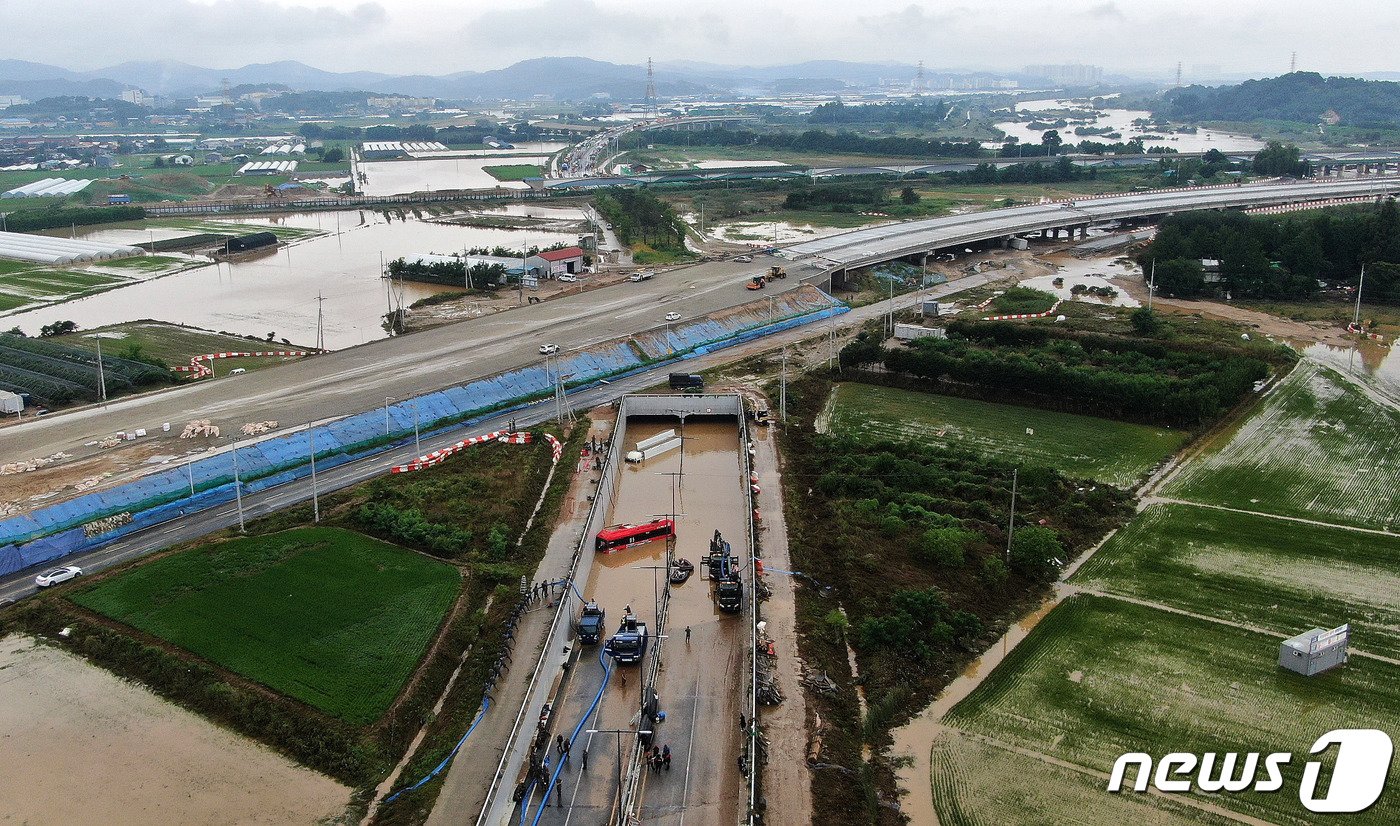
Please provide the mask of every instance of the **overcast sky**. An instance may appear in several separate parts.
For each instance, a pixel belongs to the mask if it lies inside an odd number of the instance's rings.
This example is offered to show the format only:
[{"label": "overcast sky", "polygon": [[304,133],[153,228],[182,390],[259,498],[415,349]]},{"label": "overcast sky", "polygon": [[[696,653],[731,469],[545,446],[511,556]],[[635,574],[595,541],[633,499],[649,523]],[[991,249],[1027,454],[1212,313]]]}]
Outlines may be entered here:
[{"label": "overcast sky", "polygon": [[[1392,42],[1400,26],[1400,1],[1350,0],[1339,7],[1323,0],[961,0],[911,3],[901,0],[369,0],[0,0],[0,28],[6,35],[0,58],[18,58],[86,70],[132,60],[173,59],[217,69],[292,58],[325,69],[437,74],[502,67],[527,57],[576,55],[623,63],[676,59],[762,66],[813,59],[923,62],[932,69],[1018,69],[1027,63],[1080,62],[1102,65],[1109,71],[1167,76],[1177,64],[1218,66],[1224,73],[1277,74],[1288,70],[1290,52],[1297,51],[1299,68],[1329,73],[1400,70],[1400,55]],[[1332,19],[1344,7],[1345,21]]]}]

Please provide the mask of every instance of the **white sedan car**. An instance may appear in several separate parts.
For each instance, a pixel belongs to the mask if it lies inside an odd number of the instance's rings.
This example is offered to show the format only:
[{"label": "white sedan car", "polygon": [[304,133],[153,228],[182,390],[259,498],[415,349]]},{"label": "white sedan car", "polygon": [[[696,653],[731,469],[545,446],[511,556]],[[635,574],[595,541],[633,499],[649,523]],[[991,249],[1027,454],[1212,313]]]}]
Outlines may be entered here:
[{"label": "white sedan car", "polygon": [[672,322],[680,320],[681,317],[679,313],[674,311],[666,314],[664,319],[668,322]]},{"label": "white sedan car", "polygon": [[564,283],[570,283],[577,282],[578,280],[577,276],[572,274],[560,274],[557,280]]},{"label": "white sedan car", "polygon": [[47,587],[73,579],[82,574],[82,570],[77,566],[65,566],[43,572],[35,577],[35,585],[41,588]]},{"label": "white sedan car", "polygon": [[558,352],[559,347],[555,344],[547,343],[539,345],[539,352],[544,355],[552,355]]}]

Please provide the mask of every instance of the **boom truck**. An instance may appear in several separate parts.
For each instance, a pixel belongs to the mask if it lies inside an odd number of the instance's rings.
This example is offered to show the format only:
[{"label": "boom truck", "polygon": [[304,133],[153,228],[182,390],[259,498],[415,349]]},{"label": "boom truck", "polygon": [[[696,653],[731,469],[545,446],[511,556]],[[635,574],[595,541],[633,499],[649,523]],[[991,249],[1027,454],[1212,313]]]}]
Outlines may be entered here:
[{"label": "boom truck", "polygon": [[722,611],[728,613],[737,613],[742,609],[743,585],[738,566],[737,556],[733,554],[731,544],[725,540],[717,529],[710,543],[709,553],[704,557],[704,562],[708,565],[710,578],[714,583],[714,597],[717,607]]}]

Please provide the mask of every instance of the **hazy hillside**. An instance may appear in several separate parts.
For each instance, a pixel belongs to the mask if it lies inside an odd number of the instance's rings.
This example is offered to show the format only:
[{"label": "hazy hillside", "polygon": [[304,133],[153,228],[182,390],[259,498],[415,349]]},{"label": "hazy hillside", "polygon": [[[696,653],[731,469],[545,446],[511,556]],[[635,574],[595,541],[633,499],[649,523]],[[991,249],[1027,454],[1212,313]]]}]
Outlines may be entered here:
[{"label": "hazy hillside", "polygon": [[[341,91],[358,90],[449,99],[526,99],[540,95],[562,100],[579,100],[603,93],[615,100],[640,100],[645,92],[645,65],[625,65],[577,57],[547,57],[522,61],[506,68],[482,72],[465,71],[438,76],[420,75],[396,76],[372,72],[330,72],[292,60],[224,69],[202,67],[175,61],[134,61],[83,73],[30,61],[0,60],[0,94],[19,94],[31,99],[69,95],[116,97],[124,88],[138,88],[155,95],[186,98],[218,91],[226,79],[232,85],[282,84],[294,90]],[[692,62],[657,63],[656,86],[661,96],[700,94],[741,90],[752,92],[843,88],[843,84],[864,85],[882,78],[912,76],[915,69],[909,66],[824,60],[789,65],[732,67]]]},{"label": "hazy hillside", "polygon": [[1172,120],[1219,120],[1232,121],[1277,120],[1316,123],[1330,112],[1335,112],[1345,125],[1400,126],[1400,83],[1336,77],[1325,78],[1316,73],[1298,72],[1274,78],[1246,82],[1233,86],[1211,87],[1191,86],[1168,92],[1156,113]]}]

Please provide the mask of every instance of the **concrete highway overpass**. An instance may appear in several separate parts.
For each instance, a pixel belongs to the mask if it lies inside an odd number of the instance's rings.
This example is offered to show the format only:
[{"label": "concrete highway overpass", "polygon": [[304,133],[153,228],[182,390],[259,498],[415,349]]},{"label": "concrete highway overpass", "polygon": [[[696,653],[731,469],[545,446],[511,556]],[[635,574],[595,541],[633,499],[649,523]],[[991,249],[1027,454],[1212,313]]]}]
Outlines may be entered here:
[{"label": "concrete highway overpass", "polygon": [[902,258],[921,256],[966,245],[1043,233],[1083,234],[1090,226],[1113,221],[1153,219],[1173,213],[1201,209],[1230,209],[1310,202],[1342,197],[1385,196],[1400,192],[1400,178],[1373,177],[1361,179],[1238,185],[1163,190],[1122,195],[1088,196],[1079,199],[883,225],[807,241],[783,248],[782,254],[793,260],[819,260],[829,271],[838,272]]}]

